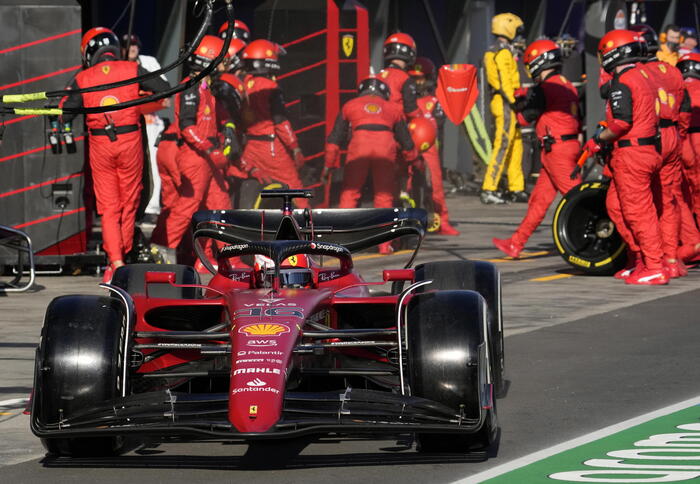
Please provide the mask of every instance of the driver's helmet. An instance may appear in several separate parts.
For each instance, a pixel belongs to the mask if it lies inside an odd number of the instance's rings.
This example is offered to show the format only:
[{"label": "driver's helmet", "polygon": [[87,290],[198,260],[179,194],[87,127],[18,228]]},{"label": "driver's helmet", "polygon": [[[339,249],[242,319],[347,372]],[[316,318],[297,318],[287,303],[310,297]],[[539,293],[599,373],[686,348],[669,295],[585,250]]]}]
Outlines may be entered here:
[{"label": "driver's helmet", "polygon": [[[280,287],[287,288],[304,288],[313,286],[313,271],[308,267],[310,266],[308,256],[302,254],[298,254],[285,259],[280,266]],[[256,254],[255,259],[254,268],[262,287],[271,286],[275,273],[274,261],[264,255]]]}]

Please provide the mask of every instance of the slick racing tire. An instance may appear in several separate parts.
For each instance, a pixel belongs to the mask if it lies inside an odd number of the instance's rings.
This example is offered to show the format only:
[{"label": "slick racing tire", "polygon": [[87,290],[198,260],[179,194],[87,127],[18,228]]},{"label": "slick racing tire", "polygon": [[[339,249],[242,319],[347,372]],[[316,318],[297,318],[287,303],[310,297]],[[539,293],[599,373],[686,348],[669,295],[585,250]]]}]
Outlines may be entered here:
[{"label": "slick racing tire", "polygon": [[602,182],[586,182],[575,187],[564,196],[556,209],[552,226],[555,246],[564,260],[572,266],[590,275],[612,275],[626,264],[626,246],[608,215],[605,201],[609,184]]},{"label": "slick racing tire", "polygon": [[[34,390],[32,402],[32,428],[58,428],[58,422],[69,423],[71,418],[98,405],[122,396],[122,386],[129,383],[123,381],[123,370],[125,363],[123,343],[126,321],[122,304],[117,298],[87,295],[71,295],[55,298],[47,308],[40,344],[36,356]],[[72,457],[85,457],[118,455],[123,450],[124,440],[120,437],[78,438],[66,438],[42,437],[42,443],[50,454]]]},{"label": "slick racing tire", "polygon": [[488,312],[485,300],[481,295],[473,291],[452,290],[448,291],[432,291],[414,296],[409,303],[407,315],[408,379],[412,395],[428,399],[440,403],[465,419],[476,420],[483,416],[481,427],[472,433],[420,433],[416,435],[417,447],[420,452],[430,453],[435,452],[465,453],[488,450],[496,441],[498,428],[495,405],[488,383],[488,347],[484,343],[488,337],[484,328]]},{"label": "slick racing tire", "polygon": [[415,267],[415,281],[432,280],[431,284],[419,288],[417,292],[437,290],[469,290],[478,292],[486,301],[488,308],[489,338],[491,354],[491,372],[493,380],[495,395],[499,398],[505,396],[506,385],[505,378],[505,359],[503,327],[501,281],[500,273],[493,263],[482,261],[443,261],[421,264]]},{"label": "slick racing tire", "polygon": [[[132,295],[137,294],[145,294],[145,276],[147,272],[168,272],[175,273],[175,284],[201,284],[199,275],[192,267],[178,264],[131,264],[117,268],[113,274],[112,285],[122,288]],[[200,297],[201,292],[200,288],[187,288],[175,287],[165,283],[149,284],[148,293],[150,297],[180,299],[195,299]]]}]

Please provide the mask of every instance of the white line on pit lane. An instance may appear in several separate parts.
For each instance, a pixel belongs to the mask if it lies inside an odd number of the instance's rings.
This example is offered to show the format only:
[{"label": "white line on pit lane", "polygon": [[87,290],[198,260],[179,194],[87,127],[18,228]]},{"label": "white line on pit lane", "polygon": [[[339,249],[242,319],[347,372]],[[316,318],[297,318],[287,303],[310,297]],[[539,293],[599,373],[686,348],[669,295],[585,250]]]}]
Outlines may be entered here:
[{"label": "white line on pit lane", "polygon": [[455,481],[454,484],[476,484],[528,465],[579,446],[592,442],[660,417],[700,404],[700,395],[693,398],[659,409],[607,427],[519,458],[474,475]]},{"label": "white line on pit lane", "polygon": [[14,398],[16,399],[12,399],[1,401],[0,402],[0,408],[15,407],[16,407],[21,404],[22,405],[26,404],[29,400],[28,398]]}]

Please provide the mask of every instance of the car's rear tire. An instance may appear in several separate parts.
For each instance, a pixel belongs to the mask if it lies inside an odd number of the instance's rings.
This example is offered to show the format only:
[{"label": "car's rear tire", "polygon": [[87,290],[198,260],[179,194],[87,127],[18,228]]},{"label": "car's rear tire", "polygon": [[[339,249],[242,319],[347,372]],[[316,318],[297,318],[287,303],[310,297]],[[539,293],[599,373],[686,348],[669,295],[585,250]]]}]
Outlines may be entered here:
[{"label": "car's rear tire", "polygon": [[[131,295],[140,294],[145,294],[145,276],[147,272],[171,272],[175,274],[175,284],[201,284],[199,274],[190,266],[175,264],[128,264],[115,270],[112,280],[112,284],[125,290]],[[149,284],[148,292],[149,296],[159,298],[192,299],[201,297],[201,290],[197,288],[187,288],[175,287],[166,283]]]},{"label": "car's rear tire", "polygon": [[502,312],[501,280],[500,273],[493,263],[482,261],[439,261],[416,265],[415,272],[416,281],[433,280],[431,284],[419,288],[417,292],[436,290],[469,290],[479,292],[487,302],[489,317],[489,338],[491,353],[491,366],[495,395],[500,398],[505,395],[505,357]]},{"label": "car's rear tire", "polygon": [[[125,382],[122,374],[125,362],[122,344],[125,330],[124,308],[119,300],[109,297],[82,295],[56,297],[48,306],[37,355],[33,400],[32,420],[40,426],[56,424],[62,419],[69,419],[94,406],[121,396]],[[77,438],[52,438],[42,438],[43,444],[49,453],[62,456],[79,457],[119,455],[125,443],[121,437]]]},{"label": "car's rear tire", "polygon": [[573,188],[562,199],[556,209],[552,226],[554,242],[558,252],[568,264],[590,275],[611,275],[623,267],[627,260],[624,242],[608,216],[605,202],[609,183],[601,182],[585,182]]},{"label": "car's rear tire", "polygon": [[[408,379],[412,395],[438,402],[450,408],[467,419],[476,419],[486,411],[481,429],[474,433],[446,433],[442,434],[420,433],[415,436],[419,452],[443,452],[464,453],[488,450],[496,440],[498,427],[496,415],[495,402],[488,393],[487,374],[487,349],[484,327],[487,315],[486,303],[481,295],[473,291],[433,291],[415,295],[409,303],[407,316],[408,368]],[[484,398],[491,401],[490,408],[484,409]]]}]

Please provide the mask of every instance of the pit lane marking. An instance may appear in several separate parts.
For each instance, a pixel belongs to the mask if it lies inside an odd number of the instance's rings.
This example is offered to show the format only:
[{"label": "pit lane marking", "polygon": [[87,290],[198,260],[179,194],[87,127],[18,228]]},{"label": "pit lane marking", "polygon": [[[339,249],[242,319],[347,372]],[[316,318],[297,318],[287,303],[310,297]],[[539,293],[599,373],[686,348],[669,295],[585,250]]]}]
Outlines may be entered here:
[{"label": "pit lane marking", "polygon": [[403,255],[413,253],[413,250],[402,250],[389,254],[370,254],[353,257],[354,262],[355,261],[373,259],[392,256]]},{"label": "pit lane marking", "polygon": [[529,279],[529,281],[534,282],[546,282],[568,278],[573,277],[573,274],[556,274],[554,275],[553,275]]},{"label": "pit lane marking", "polygon": [[[674,413],[689,409],[700,404],[700,395],[696,397],[635,417],[573,439],[510,461],[493,468],[453,482],[457,484],[471,484],[486,483],[490,480],[533,464],[548,458],[602,439],[643,424],[655,419],[668,416]],[[493,484],[509,481],[494,480]],[[620,480],[608,482],[625,482]],[[645,481],[649,482],[664,482],[662,481]],[[588,481],[592,482],[606,482],[604,481]],[[561,481],[551,480],[552,483]]]},{"label": "pit lane marking", "polygon": [[19,408],[17,407],[23,406],[30,400],[27,398],[13,398],[15,399],[3,400],[5,401],[0,401],[0,409],[4,409],[10,407]]}]

